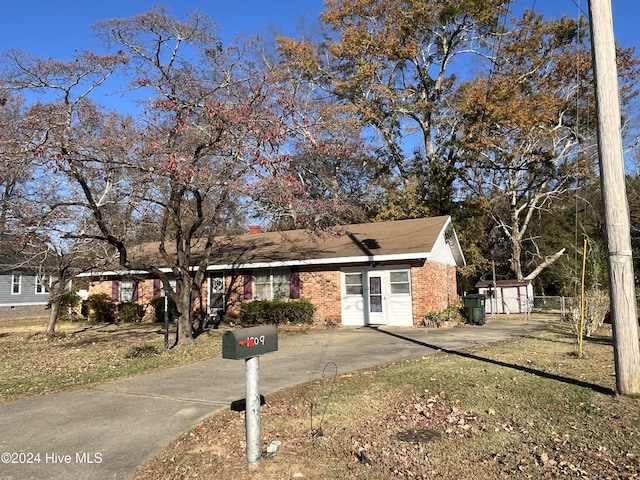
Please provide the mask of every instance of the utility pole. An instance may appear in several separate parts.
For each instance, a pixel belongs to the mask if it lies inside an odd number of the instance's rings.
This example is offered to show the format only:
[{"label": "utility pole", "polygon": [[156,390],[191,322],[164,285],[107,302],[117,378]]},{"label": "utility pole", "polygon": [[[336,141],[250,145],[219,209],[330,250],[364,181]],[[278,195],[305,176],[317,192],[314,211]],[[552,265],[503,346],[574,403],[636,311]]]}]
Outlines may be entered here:
[{"label": "utility pole", "polygon": [[598,125],[598,140],[601,186],[605,217],[610,281],[611,314],[613,333],[616,386],[617,392],[625,395],[640,393],[640,349],[631,244],[629,210],[625,187],[625,176],[622,143],[618,81],[611,0],[589,0],[590,22],[593,65],[595,76]]}]

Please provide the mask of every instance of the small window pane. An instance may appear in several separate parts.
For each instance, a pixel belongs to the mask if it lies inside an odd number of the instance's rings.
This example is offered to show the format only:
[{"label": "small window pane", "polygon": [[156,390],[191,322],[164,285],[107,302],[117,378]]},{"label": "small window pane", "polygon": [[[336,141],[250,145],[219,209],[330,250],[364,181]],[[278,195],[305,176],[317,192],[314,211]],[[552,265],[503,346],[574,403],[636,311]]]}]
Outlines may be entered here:
[{"label": "small window pane", "polygon": [[[44,284],[39,276],[35,276],[35,282],[36,294],[43,294],[48,293],[48,285]],[[48,284],[51,285],[52,281],[50,276]]]},{"label": "small window pane", "polygon": [[351,273],[349,274],[345,274],[345,278],[346,294],[349,295],[363,295],[362,280],[362,273]]},{"label": "small window pane", "polygon": [[288,268],[279,268],[277,269],[268,269],[257,272],[254,278],[254,296],[256,300],[267,300],[289,298],[290,294],[290,272]]},{"label": "small window pane", "polygon": [[132,279],[122,279],[120,286],[120,302],[131,302],[133,298],[133,283]]},{"label": "small window pane", "polygon": [[409,284],[408,283],[406,284],[391,284],[391,293],[394,294],[409,294],[410,292]]},{"label": "small window pane", "polygon": [[16,274],[12,275],[12,294],[20,294],[21,292],[21,287],[22,275],[19,275]]},{"label": "small window pane", "polygon": [[383,311],[382,308],[382,297],[378,295],[374,296],[370,296],[370,311],[373,313],[380,313]]},{"label": "small window pane", "polygon": [[285,268],[279,269],[272,269],[273,287],[273,299],[289,298],[290,294],[290,286],[289,269]]},{"label": "small window pane", "polygon": [[254,295],[257,300],[266,300],[271,299],[271,286],[270,275],[269,271],[257,272],[254,278]]},{"label": "small window pane", "polygon": [[398,271],[396,272],[390,272],[391,294],[410,294],[410,290],[409,271]]},{"label": "small window pane", "polygon": [[372,295],[381,295],[382,293],[382,282],[380,277],[372,277],[369,279],[370,293]]},{"label": "small window pane", "polygon": [[392,272],[390,273],[390,277],[391,283],[399,283],[408,282],[408,272],[404,271],[399,271],[401,272]]}]

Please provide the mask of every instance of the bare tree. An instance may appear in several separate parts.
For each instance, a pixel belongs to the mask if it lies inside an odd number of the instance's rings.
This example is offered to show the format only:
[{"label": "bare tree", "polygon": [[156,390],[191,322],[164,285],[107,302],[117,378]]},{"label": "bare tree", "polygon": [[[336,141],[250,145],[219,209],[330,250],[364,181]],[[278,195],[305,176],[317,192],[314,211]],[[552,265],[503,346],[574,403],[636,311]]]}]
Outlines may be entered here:
[{"label": "bare tree", "polygon": [[[461,150],[466,152],[466,182],[476,197],[482,199],[489,208],[495,225],[510,247],[510,267],[517,279],[532,280],[564,254],[565,248],[550,252],[541,251],[535,238],[529,234],[532,219],[541,211],[549,209],[567,192],[581,185],[596,182],[595,116],[590,53],[587,45],[588,29],[584,20],[563,19],[550,21],[528,10],[503,37],[499,55],[490,76],[463,84],[458,91],[458,108]],[[620,50],[620,62],[626,102],[636,94],[638,60],[628,51]],[[525,274],[523,260],[525,249],[536,257],[536,262]]]},{"label": "bare tree", "polygon": [[26,134],[21,130],[24,99],[5,89],[0,89],[0,235],[18,235],[20,231],[20,218],[23,214],[25,206],[29,205],[24,201],[25,191],[30,180],[31,168],[31,157],[25,154],[23,147]]},{"label": "bare tree", "polygon": [[[8,86],[48,92],[41,101],[32,104],[28,114],[31,138],[28,144],[43,164],[66,179],[67,201],[58,203],[58,208],[77,208],[92,218],[90,226],[67,233],[69,238],[90,239],[109,245],[116,251],[122,271],[145,271],[160,279],[180,310],[178,328],[180,343],[192,342],[192,318],[196,298],[200,295],[209,262],[219,247],[216,236],[239,217],[256,183],[288,160],[281,150],[287,142],[287,127],[282,106],[290,104],[289,94],[273,74],[254,61],[250,43],[238,43],[225,48],[215,34],[215,24],[197,12],[180,22],[160,7],[132,18],[110,20],[97,24],[96,31],[116,53],[104,55],[83,52],[70,62],[32,59],[18,52],[8,52],[6,57],[11,67],[4,75]],[[133,111],[130,115],[104,111],[94,100],[96,88],[125,78],[129,81],[128,100]],[[142,230],[153,242],[143,247],[137,244]]]}]

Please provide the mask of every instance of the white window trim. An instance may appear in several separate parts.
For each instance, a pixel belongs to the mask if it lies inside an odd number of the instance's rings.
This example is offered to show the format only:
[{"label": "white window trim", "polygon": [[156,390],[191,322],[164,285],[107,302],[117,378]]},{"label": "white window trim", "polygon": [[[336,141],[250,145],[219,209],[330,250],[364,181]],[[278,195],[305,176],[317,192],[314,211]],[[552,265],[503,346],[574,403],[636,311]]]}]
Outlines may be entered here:
[{"label": "white window trim", "polygon": [[[130,278],[124,278],[120,280],[119,291],[119,303],[128,303],[133,301],[134,281]],[[128,288],[124,288],[124,284],[125,282],[129,284]],[[128,299],[126,299],[124,294],[126,290],[128,294]]]},{"label": "white window trim", "polygon": [[[11,289],[11,295],[21,295],[22,291],[22,281],[23,275],[21,274],[14,274],[16,273],[12,274]],[[15,280],[18,279],[17,286],[18,286],[18,290],[16,293],[14,288],[16,284]]]},{"label": "white window trim", "polygon": [[48,285],[46,285],[40,281],[40,278],[37,274],[35,277],[35,294],[38,295],[44,295],[49,294],[49,291],[52,284],[52,278],[50,275],[48,278]]},{"label": "white window trim", "polygon": [[[412,289],[411,282],[411,271],[407,269],[400,269],[396,270],[389,270],[389,294],[392,296],[411,296]],[[394,273],[407,273],[407,282],[391,282],[391,275]],[[408,284],[408,292],[394,293],[393,294],[392,287],[395,284]]]},{"label": "white window trim", "polygon": [[[354,297],[362,297],[364,294],[364,286],[363,284],[364,280],[364,276],[363,272],[343,272],[344,294],[345,296]],[[355,284],[347,285],[346,278],[350,275],[356,275],[360,276],[360,293],[350,293],[347,291],[347,287],[357,285]]]}]

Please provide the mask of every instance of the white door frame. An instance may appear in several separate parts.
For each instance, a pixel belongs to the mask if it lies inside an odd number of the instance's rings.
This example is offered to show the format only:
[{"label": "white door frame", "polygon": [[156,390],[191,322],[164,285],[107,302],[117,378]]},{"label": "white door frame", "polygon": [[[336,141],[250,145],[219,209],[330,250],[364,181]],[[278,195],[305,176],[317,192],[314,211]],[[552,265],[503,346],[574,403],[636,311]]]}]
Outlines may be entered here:
[{"label": "white door frame", "polygon": [[364,290],[366,311],[365,312],[365,325],[386,325],[388,322],[388,282],[389,275],[387,271],[381,270],[367,270],[363,276]]}]

